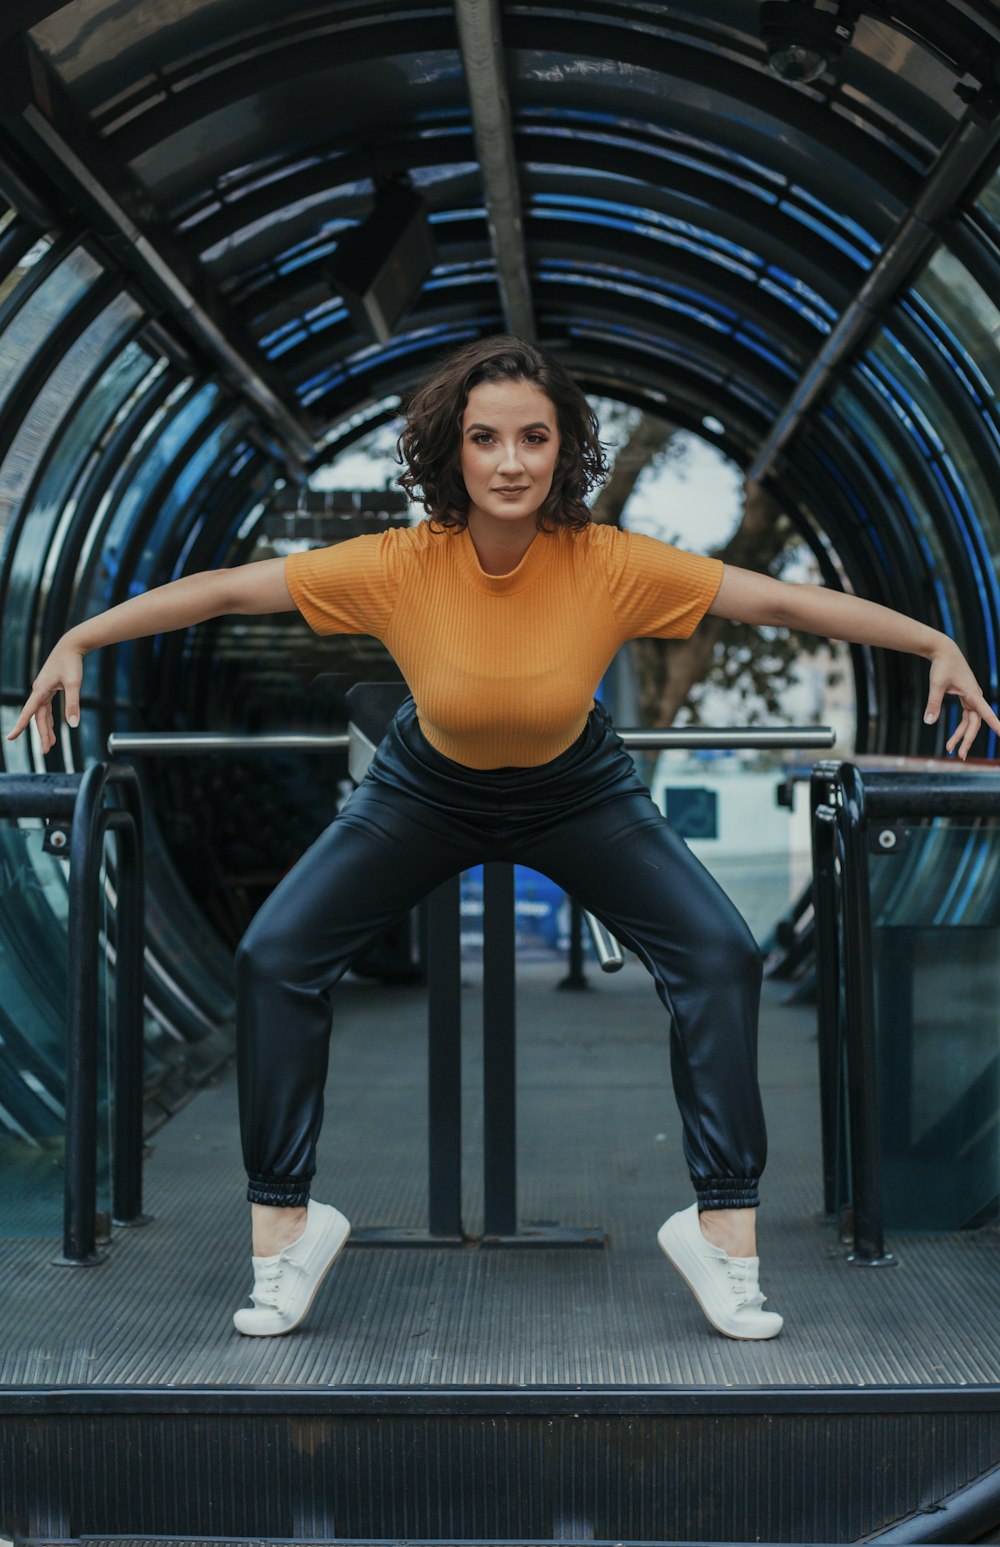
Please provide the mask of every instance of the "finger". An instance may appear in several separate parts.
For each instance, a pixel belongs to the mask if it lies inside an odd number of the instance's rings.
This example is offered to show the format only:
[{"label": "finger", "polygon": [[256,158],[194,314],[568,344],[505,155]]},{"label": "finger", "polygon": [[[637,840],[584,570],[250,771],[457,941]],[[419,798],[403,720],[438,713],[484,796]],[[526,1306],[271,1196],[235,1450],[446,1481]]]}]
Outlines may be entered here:
[{"label": "finger", "polygon": [[960,721],[950,737],[946,741],[946,749],[949,753],[953,751],[961,737],[967,727],[968,716],[966,711],[962,716]]},{"label": "finger", "polygon": [[30,720],[34,711],[33,705],[37,694],[33,692],[26,701],[12,731],[9,736],[9,739],[13,739],[17,735],[21,733]]},{"label": "finger", "polygon": [[980,723],[980,716],[973,711],[970,711],[969,719],[970,723],[968,731],[963,742],[960,755],[964,761],[975,739],[979,729]]},{"label": "finger", "polygon": [[977,708],[982,717],[990,727],[998,734],[1000,734],[1000,719],[986,700],[983,698]]}]

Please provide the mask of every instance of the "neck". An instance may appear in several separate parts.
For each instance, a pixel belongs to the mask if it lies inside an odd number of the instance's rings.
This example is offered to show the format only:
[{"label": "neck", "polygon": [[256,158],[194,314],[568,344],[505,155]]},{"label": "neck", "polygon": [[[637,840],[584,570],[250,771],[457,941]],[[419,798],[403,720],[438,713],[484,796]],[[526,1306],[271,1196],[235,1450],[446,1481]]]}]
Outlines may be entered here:
[{"label": "neck", "polygon": [[537,532],[536,513],[513,522],[494,519],[477,510],[470,510],[467,517],[468,530],[481,560],[485,556],[494,556],[502,560],[510,560],[506,567],[513,567],[530,545]]}]

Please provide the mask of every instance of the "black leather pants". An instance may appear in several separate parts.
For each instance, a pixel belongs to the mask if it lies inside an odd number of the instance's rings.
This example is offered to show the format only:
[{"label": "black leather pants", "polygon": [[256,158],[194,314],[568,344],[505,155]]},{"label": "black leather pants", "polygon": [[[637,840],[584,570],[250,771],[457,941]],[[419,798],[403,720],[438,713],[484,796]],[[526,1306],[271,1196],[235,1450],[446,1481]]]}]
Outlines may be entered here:
[{"label": "black leather pants", "polygon": [[520,862],[547,875],[595,915],[644,963],[671,1018],[671,1071],[683,1128],[684,1152],[700,1209],[756,1206],[767,1140],[755,1069],[762,955],[742,915],[656,807],[602,704],[595,706],[578,741],[552,761],[537,767],[474,770],[444,757],[424,738],[411,696],[402,703],[360,786],[257,911],[236,951],[238,1093],[249,1200],[279,1206],[302,1205],[308,1199],[322,1117],[331,1024],[331,990],[350,965],[391,923],[445,879],[483,860]]}]

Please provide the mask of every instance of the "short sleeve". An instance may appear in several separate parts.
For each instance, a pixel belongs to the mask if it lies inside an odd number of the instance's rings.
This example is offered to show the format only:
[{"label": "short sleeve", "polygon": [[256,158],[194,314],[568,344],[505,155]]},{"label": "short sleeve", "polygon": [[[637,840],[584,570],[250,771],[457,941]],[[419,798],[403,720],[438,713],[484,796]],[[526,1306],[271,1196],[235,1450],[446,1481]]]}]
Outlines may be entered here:
[{"label": "short sleeve", "polygon": [[645,534],[609,527],[608,575],[611,603],[624,640],[642,637],[689,638],[715,598],[721,584],[724,567],[723,560],[684,550]]},{"label": "short sleeve", "polygon": [[393,613],[398,586],[398,554],[394,527],[384,532],[360,535],[326,547],[291,552],[285,559],[284,576],[291,597],[313,631],[322,636],[339,633],[383,636]]}]

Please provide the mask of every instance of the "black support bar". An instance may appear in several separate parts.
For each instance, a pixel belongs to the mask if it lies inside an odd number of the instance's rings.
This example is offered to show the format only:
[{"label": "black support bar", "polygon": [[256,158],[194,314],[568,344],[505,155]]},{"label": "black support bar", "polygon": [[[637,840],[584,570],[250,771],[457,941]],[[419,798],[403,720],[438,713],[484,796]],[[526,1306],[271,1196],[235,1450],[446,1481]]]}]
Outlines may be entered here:
[{"label": "black support bar", "polygon": [[516,1179],[516,1022],[514,865],[507,862],[484,863],[483,1032],[484,1135],[484,1225],[486,1238],[512,1236],[517,1228]]}]

